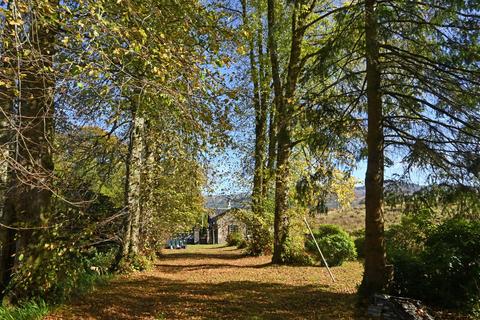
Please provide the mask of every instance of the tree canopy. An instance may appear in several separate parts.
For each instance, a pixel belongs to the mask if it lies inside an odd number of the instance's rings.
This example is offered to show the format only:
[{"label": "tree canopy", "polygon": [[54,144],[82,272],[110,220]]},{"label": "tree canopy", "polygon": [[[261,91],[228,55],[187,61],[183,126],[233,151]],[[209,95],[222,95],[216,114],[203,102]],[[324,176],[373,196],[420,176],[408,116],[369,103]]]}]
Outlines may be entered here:
[{"label": "tree canopy", "polygon": [[[342,208],[351,206],[355,185],[363,181],[353,173],[362,163],[366,165],[365,234],[366,251],[364,280],[360,292],[368,298],[386,288],[391,278],[384,238],[384,178],[391,165],[401,164],[404,177],[421,172],[425,184],[454,186],[454,190],[469,190],[464,195],[475,194],[480,186],[480,3],[473,1],[444,1],[210,0],[99,0],[12,0],[0,2],[0,287],[3,296],[15,302],[34,296],[68,295],[68,286],[57,284],[75,279],[97,253],[112,255],[111,270],[141,269],[145,258],[159,255],[168,237],[189,231],[206,215],[205,200],[212,171],[228,168],[239,153],[238,169],[250,192],[251,212],[244,213],[251,235],[246,251],[254,255],[273,253],[272,263],[295,263],[303,258],[296,247],[304,245],[303,217],[326,212],[326,203],[334,198]],[[228,160],[217,166],[212,159],[223,152]]]}]

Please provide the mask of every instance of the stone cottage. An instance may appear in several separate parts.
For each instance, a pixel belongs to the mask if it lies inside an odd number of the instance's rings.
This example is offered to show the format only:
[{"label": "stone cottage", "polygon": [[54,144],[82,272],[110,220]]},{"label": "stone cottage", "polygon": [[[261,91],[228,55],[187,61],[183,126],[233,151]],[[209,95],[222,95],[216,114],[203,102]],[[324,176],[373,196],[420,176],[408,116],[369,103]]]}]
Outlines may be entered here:
[{"label": "stone cottage", "polygon": [[247,228],[245,224],[238,219],[236,214],[238,211],[238,209],[234,208],[233,209],[229,209],[215,215],[209,219],[209,226],[208,243],[213,244],[225,244],[227,240],[227,237],[230,233],[239,232],[245,236],[243,237],[247,237]]},{"label": "stone cottage", "polygon": [[225,244],[228,234],[234,232],[241,232],[246,238],[247,234],[247,228],[245,224],[239,220],[236,213],[241,209],[249,209],[250,197],[244,194],[237,194],[235,195],[224,195],[210,196],[206,198],[206,209],[209,211],[207,227],[202,222],[202,226],[197,226],[193,228],[193,243],[198,244]]}]

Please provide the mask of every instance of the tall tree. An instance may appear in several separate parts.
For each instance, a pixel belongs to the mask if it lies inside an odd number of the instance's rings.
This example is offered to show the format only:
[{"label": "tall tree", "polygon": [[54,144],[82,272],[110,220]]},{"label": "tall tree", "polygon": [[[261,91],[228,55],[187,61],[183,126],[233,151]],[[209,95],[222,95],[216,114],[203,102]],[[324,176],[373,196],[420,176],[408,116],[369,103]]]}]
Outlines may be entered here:
[{"label": "tall tree", "polygon": [[[17,59],[21,59],[20,68],[16,76],[17,96],[11,96],[15,121],[15,127],[8,128],[15,132],[15,138],[13,154],[9,170],[9,189],[6,195],[6,205],[4,209],[4,215],[9,223],[7,225],[15,229],[15,249],[13,250],[10,238],[3,244],[1,262],[3,278],[3,287],[7,284],[13,270],[25,263],[38,268],[38,245],[40,241],[40,230],[48,220],[50,205],[53,169],[52,148],[53,135],[54,93],[55,80],[53,72],[53,57],[55,50],[56,20],[52,18],[57,8],[57,3],[53,1],[34,1],[34,11],[25,10],[30,7],[22,2],[17,3],[14,10],[16,15],[9,17],[15,19],[7,22],[22,25],[29,25],[24,28],[15,28]],[[31,53],[26,59],[21,58],[26,49]],[[15,258],[11,259],[13,253]]]},{"label": "tall tree", "polygon": [[265,226],[260,222],[264,220],[265,212],[265,199],[268,186],[266,162],[267,158],[266,152],[267,140],[267,117],[269,109],[269,84],[270,80],[266,68],[263,33],[263,11],[261,7],[258,3],[249,5],[246,0],[242,0],[242,15],[244,30],[246,36],[248,49],[249,65],[251,82],[253,87],[252,94],[252,102],[255,115],[255,131],[254,164],[252,196],[252,211],[256,217],[252,226],[252,239],[250,245],[250,252],[255,255],[263,253],[267,244],[262,236]]},{"label": "tall tree", "polygon": [[134,95],[132,101],[132,118],[130,131],[129,148],[126,164],[126,174],[125,193],[126,207],[128,211],[127,222],[125,230],[125,234],[123,240],[123,257],[127,259],[139,255],[140,245],[140,224],[143,215],[141,202],[142,200],[143,180],[142,171],[144,164],[145,142],[144,143],[145,129],[145,119],[140,108],[141,104],[141,93]]},{"label": "tall tree", "polygon": [[366,209],[365,232],[365,245],[367,249],[365,253],[365,270],[362,285],[362,289],[367,296],[383,290],[387,284],[386,259],[384,232],[383,191],[384,169],[384,147],[383,124],[383,111],[381,89],[381,72],[380,72],[378,31],[375,0],[365,0],[365,32],[366,74],[367,114],[368,118],[367,139],[368,158],[365,183],[366,191],[365,201]]},{"label": "tall tree", "polygon": [[334,17],[335,28],[330,40],[324,48],[329,55],[318,55],[317,66],[309,72],[309,76],[328,83],[316,98],[309,91],[306,99],[320,102],[333,118],[348,119],[337,123],[327,122],[332,129],[339,124],[343,127],[359,128],[367,133],[365,141],[358,143],[358,137],[352,136],[351,148],[365,143],[367,148],[366,201],[366,231],[367,255],[361,293],[368,297],[386,287],[391,274],[390,266],[386,265],[383,225],[383,178],[385,164],[401,161],[406,165],[406,172],[425,169],[431,178],[438,181],[453,181],[470,184],[477,183],[473,152],[479,148],[478,138],[479,104],[478,84],[479,66],[472,62],[478,54],[479,19],[478,8],[465,1],[432,4],[407,0],[401,2],[385,1],[351,2],[325,13]]},{"label": "tall tree", "polygon": [[286,258],[286,247],[289,234],[288,198],[289,188],[289,160],[292,149],[292,132],[295,106],[297,102],[296,90],[298,81],[301,74],[304,61],[302,61],[302,45],[305,33],[308,27],[307,22],[315,7],[316,1],[295,1],[292,5],[290,21],[291,25],[291,38],[289,44],[289,53],[285,80],[282,82],[277,46],[279,26],[276,17],[276,0],[268,0],[268,45],[272,72],[274,99],[276,108],[275,113],[277,124],[276,141],[277,145],[276,156],[274,233],[274,249],[272,263],[284,263]]},{"label": "tall tree", "polygon": [[414,168],[427,168],[433,176],[440,171],[443,176],[461,183],[475,180],[473,172],[466,166],[454,161],[452,157],[471,154],[472,150],[478,150],[478,143],[467,137],[479,136],[478,126],[474,125],[479,119],[478,65],[468,63],[478,50],[477,40],[479,35],[478,16],[473,8],[461,1],[454,4],[431,4],[406,1],[403,7],[393,2],[366,1],[364,10],[365,22],[365,43],[368,131],[367,137],[368,159],[366,181],[366,249],[365,271],[360,293],[370,298],[373,293],[384,290],[391,276],[391,270],[386,265],[383,226],[383,178],[385,151],[387,147],[394,146],[404,154],[403,162],[408,164],[407,170]]}]

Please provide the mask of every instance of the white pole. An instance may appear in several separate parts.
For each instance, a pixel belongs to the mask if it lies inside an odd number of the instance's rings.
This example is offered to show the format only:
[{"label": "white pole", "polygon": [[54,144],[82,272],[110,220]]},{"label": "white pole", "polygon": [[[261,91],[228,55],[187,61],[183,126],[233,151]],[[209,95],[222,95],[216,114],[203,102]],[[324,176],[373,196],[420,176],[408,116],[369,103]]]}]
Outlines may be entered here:
[{"label": "white pole", "polygon": [[329,267],[321,250],[310,227],[306,219],[306,217],[304,217],[304,221],[309,231],[316,246],[326,267],[329,274],[333,282],[335,282],[335,279]]}]

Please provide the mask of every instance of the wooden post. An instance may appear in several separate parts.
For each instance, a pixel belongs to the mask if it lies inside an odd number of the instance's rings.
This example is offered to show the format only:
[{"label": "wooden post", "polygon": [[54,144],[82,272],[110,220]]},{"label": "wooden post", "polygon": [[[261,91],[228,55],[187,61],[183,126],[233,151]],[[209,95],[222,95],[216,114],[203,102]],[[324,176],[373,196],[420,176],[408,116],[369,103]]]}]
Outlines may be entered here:
[{"label": "wooden post", "polygon": [[305,217],[304,216],[304,221],[309,231],[316,246],[326,267],[329,274],[333,282],[335,282],[335,279],[330,269],[318,244],[310,227]]}]

